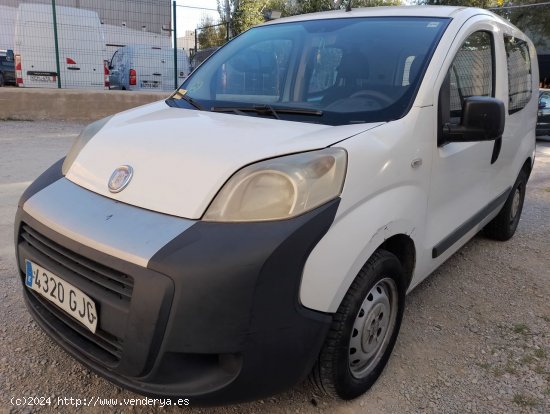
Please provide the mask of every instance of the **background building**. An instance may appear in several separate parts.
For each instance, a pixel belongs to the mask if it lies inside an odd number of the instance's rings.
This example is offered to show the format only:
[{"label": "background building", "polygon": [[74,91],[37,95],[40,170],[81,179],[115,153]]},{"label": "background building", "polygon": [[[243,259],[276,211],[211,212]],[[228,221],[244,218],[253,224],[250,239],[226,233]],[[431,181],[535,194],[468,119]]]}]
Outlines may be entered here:
[{"label": "background building", "polygon": [[194,50],[195,46],[195,31],[193,30],[186,30],[184,36],[182,37],[178,37],[177,40],[177,48],[181,49],[182,48],[184,49],[188,56],[189,56],[191,50]]}]

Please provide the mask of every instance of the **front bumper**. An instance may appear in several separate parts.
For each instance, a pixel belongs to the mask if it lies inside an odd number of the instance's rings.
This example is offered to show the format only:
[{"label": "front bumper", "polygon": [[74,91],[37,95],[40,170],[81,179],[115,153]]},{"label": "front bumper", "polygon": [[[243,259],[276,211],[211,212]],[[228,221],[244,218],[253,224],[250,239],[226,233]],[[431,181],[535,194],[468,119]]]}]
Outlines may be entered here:
[{"label": "front bumper", "polygon": [[[17,251],[21,280],[24,285],[25,259],[30,259],[55,273],[88,294],[98,304],[99,322],[97,334],[92,334],[68,316],[27,288],[22,289],[28,308],[41,327],[58,343],[83,364],[115,383],[144,395],[191,399],[191,403],[216,404],[242,401],[272,395],[297,383],[309,373],[322,346],[331,321],[331,316],[303,308],[298,300],[302,270],[310,252],[332,224],[339,200],[335,200],[315,210],[291,220],[261,223],[217,223],[197,222],[159,249],[143,267],[104,253],[56,232],[29,214],[22,203],[17,214],[15,228]],[[110,289],[109,283],[126,285],[124,292]],[[48,191],[47,184],[35,190]],[[33,195],[26,194],[23,202]]]}]

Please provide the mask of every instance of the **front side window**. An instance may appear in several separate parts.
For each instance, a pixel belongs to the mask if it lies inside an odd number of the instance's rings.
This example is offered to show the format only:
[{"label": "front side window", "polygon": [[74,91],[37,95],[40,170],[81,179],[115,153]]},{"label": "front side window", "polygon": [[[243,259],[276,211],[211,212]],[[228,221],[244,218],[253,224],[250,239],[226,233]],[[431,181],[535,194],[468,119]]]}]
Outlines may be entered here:
[{"label": "front side window", "polygon": [[230,101],[242,99],[253,102],[262,103],[270,103],[278,100],[284,86],[285,70],[288,64],[292,42],[288,40],[275,39],[257,43],[249,48],[243,53],[237,54],[223,64],[214,76],[216,83],[214,88],[217,100],[224,101]]},{"label": "front side window", "polygon": [[494,74],[494,58],[492,36],[489,32],[479,31],[469,36],[463,44],[457,53],[449,71],[450,103],[450,119],[457,124],[461,116],[464,100],[469,97],[476,96],[485,96],[489,97],[494,96],[493,84]]},{"label": "front side window", "polygon": [[437,44],[449,21],[442,18],[404,17],[371,17],[364,18],[328,19],[274,24],[256,27],[235,38],[216,53],[193,73],[167,103],[172,106],[224,112],[236,115],[277,117],[288,120],[336,125],[365,122],[387,121],[403,117],[411,106],[422,77]]},{"label": "front side window", "polygon": [[528,45],[525,41],[512,37],[508,35],[504,35],[504,39],[507,57],[509,93],[509,108],[508,110],[510,114],[514,113],[524,108],[531,98],[532,92],[532,87],[531,64]]},{"label": "front side window", "polygon": [[117,67],[119,64],[121,53],[122,52],[116,51],[112,57],[111,62],[111,66],[113,67]]}]

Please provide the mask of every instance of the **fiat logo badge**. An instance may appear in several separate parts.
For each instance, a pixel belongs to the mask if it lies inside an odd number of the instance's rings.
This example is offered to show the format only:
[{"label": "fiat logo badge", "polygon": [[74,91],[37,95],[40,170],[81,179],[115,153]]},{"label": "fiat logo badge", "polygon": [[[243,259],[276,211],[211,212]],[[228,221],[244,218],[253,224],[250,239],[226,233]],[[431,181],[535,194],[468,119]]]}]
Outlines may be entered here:
[{"label": "fiat logo badge", "polygon": [[108,185],[109,191],[113,193],[117,193],[122,191],[128,185],[132,178],[133,174],[133,168],[128,165],[124,165],[117,168],[112,174],[109,180]]}]

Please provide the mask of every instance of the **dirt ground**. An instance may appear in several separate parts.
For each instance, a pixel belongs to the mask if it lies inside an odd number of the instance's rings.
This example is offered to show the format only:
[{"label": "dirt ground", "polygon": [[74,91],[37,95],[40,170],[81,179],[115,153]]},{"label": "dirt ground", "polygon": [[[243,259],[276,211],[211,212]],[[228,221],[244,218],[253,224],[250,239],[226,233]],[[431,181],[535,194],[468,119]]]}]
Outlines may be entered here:
[{"label": "dirt ground", "polygon": [[[522,218],[514,239],[504,243],[492,241],[478,235],[408,296],[404,320],[395,350],[381,378],[368,393],[351,402],[334,401],[319,395],[311,385],[304,383],[287,392],[262,401],[219,408],[200,408],[191,406],[182,408],[129,406],[123,400],[140,397],[115,386],[85,369],[54,344],[33,322],[23,304],[13,250],[13,219],[18,198],[26,186],[48,166],[64,155],[82,126],[78,124],[43,122],[0,122],[0,412],[73,412],[77,407],[61,404],[71,398],[85,400],[100,398],[105,405],[85,410],[100,413],[123,412],[260,413],[490,413],[550,413],[550,142],[539,141],[535,169],[530,180]],[[44,397],[44,406],[16,405],[19,397]]]}]

